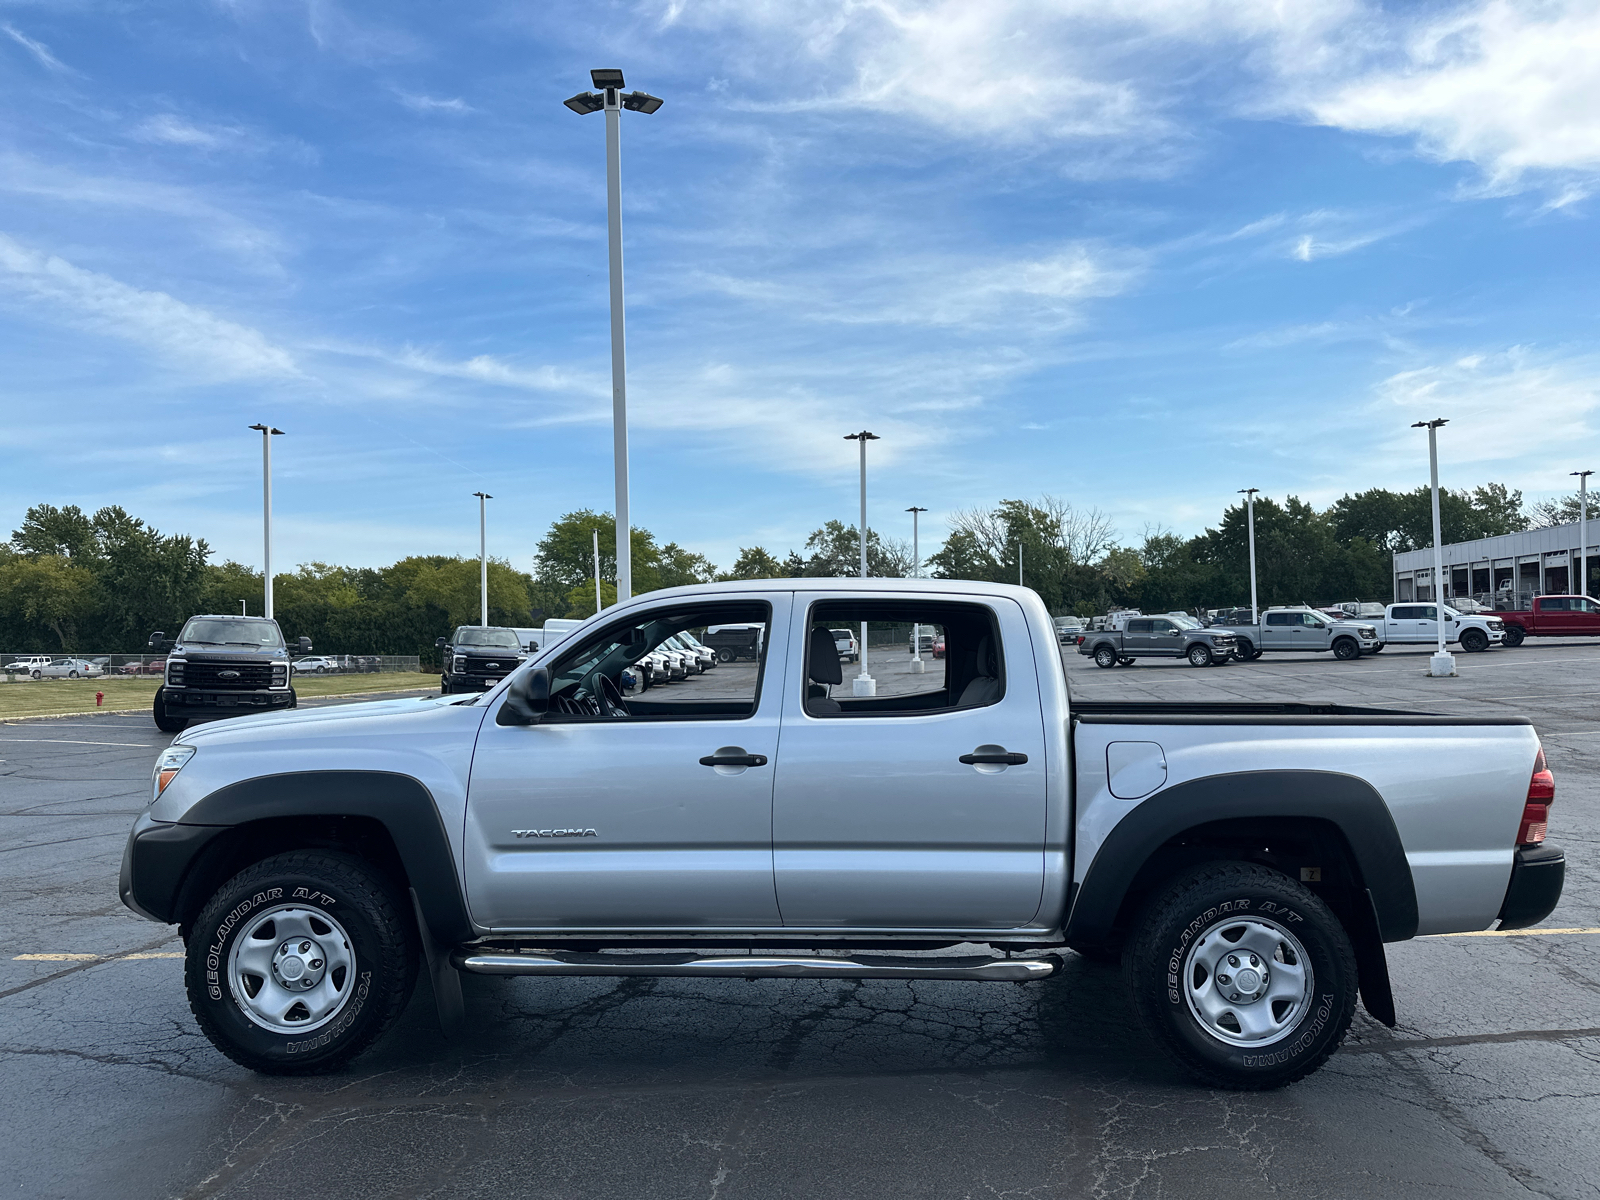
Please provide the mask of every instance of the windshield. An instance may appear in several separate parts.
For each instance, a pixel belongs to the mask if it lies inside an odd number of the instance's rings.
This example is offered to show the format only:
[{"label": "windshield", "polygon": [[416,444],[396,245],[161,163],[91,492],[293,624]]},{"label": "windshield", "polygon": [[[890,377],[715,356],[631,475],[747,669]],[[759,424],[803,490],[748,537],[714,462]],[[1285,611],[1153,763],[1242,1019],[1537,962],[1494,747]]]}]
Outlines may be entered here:
[{"label": "windshield", "polygon": [[507,628],[461,627],[456,630],[454,645],[458,647],[482,647],[518,650],[520,645],[514,630]]},{"label": "windshield", "polygon": [[284,644],[282,634],[275,622],[264,620],[242,620],[222,618],[192,618],[185,625],[179,639],[183,643],[223,645],[239,645],[268,648],[282,648]]},{"label": "windshield", "polygon": [[704,645],[688,631],[683,631],[675,636],[684,644],[692,648],[700,648]]},{"label": "windshield", "polygon": [[1182,629],[1196,629],[1203,628],[1202,624],[1195,618],[1186,615],[1170,614],[1166,618]]}]

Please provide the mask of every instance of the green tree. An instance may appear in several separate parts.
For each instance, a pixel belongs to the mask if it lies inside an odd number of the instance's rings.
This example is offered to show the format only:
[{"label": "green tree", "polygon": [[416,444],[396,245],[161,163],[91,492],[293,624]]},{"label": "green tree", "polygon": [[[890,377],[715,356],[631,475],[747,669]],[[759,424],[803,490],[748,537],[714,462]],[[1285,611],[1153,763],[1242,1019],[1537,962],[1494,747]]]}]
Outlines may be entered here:
[{"label": "green tree", "polygon": [[[808,537],[805,547],[810,553],[803,561],[802,575],[814,577],[845,577],[858,575],[860,571],[860,537],[858,528],[835,519],[828,521]],[[896,539],[884,538],[869,527],[867,531],[867,572],[870,577],[903,577],[909,575],[911,566],[909,547]]]},{"label": "green tree", "polygon": [[4,629],[7,645],[23,647],[39,644],[41,632],[48,631],[61,651],[97,648],[83,645],[82,635],[88,632],[100,603],[99,587],[92,573],[66,555],[38,554],[34,555],[8,555],[0,564],[0,629]]},{"label": "green tree", "polygon": [[740,548],[739,554],[732,568],[721,578],[728,580],[763,579],[785,577],[785,567],[764,548],[758,546],[751,548]]}]

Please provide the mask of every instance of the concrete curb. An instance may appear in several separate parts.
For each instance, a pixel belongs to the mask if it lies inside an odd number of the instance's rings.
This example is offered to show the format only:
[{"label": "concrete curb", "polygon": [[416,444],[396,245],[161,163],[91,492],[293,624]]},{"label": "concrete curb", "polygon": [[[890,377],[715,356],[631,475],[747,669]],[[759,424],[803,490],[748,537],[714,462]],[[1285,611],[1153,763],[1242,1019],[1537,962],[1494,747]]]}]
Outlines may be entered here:
[{"label": "concrete curb", "polygon": [[[149,712],[149,705],[136,708],[124,708],[120,709],[102,708],[60,713],[0,716],[0,726],[14,723],[91,716],[101,716]],[[338,693],[325,696],[305,697],[311,701],[390,697],[398,698],[436,691],[435,686],[391,691]]]}]

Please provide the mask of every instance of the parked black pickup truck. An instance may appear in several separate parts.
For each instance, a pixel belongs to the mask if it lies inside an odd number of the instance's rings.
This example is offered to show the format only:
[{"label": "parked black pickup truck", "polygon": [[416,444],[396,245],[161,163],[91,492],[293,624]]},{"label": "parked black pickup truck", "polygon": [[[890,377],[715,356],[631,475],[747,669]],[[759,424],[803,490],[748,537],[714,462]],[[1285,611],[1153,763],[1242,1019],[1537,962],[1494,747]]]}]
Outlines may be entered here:
[{"label": "parked black pickup truck", "polygon": [[1234,656],[1236,638],[1226,630],[1208,629],[1193,618],[1182,616],[1128,617],[1124,630],[1095,632],[1083,637],[1078,646],[1079,653],[1093,657],[1097,666],[1104,668],[1129,664],[1141,657],[1186,658],[1192,666],[1201,667],[1226,664]]},{"label": "parked black pickup truck", "polygon": [[438,638],[435,644],[442,652],[441,694],[484,692],[500,682],[527,658],[517,631],[508,627],[465,626],[457,628],[451,638]]},{"label": "parked black pickup truck", "polygon": [[[153,719],[160,730],[173,733],[183,730],[190,719],[245,715],[297,707],[297,696],[290,683],[290,658],[281,629],[273,619],[223,615],[200,615],[189,618],[175,641],[167,639],[163,631],[151,633],[149,648],[167,653],[162,686],[158,688],[153,703]],[[300,637],[297,646],[298,654],[310,653],[312,646],[309,638]]]}]

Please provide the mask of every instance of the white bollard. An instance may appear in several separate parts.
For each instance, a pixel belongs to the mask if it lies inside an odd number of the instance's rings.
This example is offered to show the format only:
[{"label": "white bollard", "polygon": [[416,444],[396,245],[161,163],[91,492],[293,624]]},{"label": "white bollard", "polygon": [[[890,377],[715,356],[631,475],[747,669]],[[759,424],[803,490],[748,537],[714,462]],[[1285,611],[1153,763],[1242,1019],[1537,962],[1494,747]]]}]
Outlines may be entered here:
[{"label": "white bollard", "polygon": [[856,675],[852,681],[852,694],[856,697],[873,697],[876,693],[876,680],[868,675]]},{"label": "white bollard", "polygon": [[1430,656],[1429,676],[1439,678],[1456,676],[1455,659],[1452,653],[1446,651]]}]

